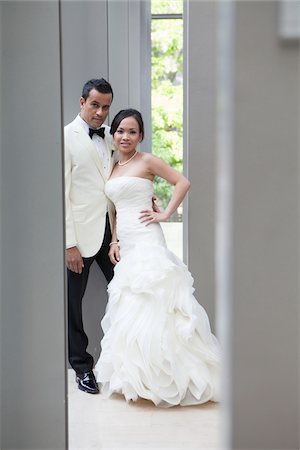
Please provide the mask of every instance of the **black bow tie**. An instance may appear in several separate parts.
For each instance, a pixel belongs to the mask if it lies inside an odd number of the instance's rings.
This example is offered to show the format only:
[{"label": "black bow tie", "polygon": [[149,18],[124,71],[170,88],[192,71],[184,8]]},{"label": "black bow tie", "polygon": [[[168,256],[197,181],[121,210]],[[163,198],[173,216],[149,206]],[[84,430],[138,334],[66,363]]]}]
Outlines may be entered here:
[{"label": "black bow tie", "polygon": [[91,139],[93,135],[93,134],[97,134],[98,135],[102,138],[104,138],[105,134],[105,129],[106,128],[102,127],[99,129],[95,129],[89,128],[89,135]]}]

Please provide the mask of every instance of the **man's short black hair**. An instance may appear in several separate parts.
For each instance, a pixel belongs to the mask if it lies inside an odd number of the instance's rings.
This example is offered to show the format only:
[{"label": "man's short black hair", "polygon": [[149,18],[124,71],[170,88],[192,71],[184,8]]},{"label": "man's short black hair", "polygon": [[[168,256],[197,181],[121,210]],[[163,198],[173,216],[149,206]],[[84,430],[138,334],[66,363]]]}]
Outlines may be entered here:
[{"label": "man's short black hair", "polygon": [[96,89],[98,92],[106,94],[107,93],[111,93],[113,99],[113,91],[111,85],[103,78],[99,79],[92,79],[86,82],[83,87],[82,92],[82,96],[85,100],[88,98],[89,94],[92,89]]}]

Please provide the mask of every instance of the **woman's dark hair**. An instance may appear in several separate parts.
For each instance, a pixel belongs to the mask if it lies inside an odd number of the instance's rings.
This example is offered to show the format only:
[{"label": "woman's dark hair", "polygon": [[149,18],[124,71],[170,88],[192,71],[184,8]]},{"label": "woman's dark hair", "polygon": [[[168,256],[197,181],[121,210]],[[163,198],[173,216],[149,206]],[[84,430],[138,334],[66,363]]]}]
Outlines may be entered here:
[{"label": "woman's dark hair", "polygon": [[105,79],[101,78],[102,79],[92,79],[86,82],[83,87],[82,92],[82,96],[85,100],[88,98],[89,94],[92,89],[96,89],[98,92],[106,94],[107,93],[111,93],[113,99],[113,91],[111,85]]},{"label": "woman's dark hair", "polygon": [[140,112],[134,109],[125,109],[120,111],[119,111],[114,118],[111,124],[110,132],[113,136],[114,135],[120,124],[123,119],[130,117],[134,117],[138,123],[139,127],[139,130],[142,136],[142,140],[144,137],[144,125],[142,117]]}]

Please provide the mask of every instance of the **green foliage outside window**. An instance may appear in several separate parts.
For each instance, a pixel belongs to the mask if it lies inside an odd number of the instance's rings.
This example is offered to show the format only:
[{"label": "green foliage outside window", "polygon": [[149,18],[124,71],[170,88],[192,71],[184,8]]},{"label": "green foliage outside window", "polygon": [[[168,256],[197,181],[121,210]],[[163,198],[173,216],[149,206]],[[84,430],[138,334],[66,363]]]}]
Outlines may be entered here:
[{"label": "green foliage outside window", "polygon": [[[152,150],[153,154],[161,158],[177,170],[182,172],[183,120],[183,93],[182,84],[183,62],[183,52],[182,43],[183,27],[181,19],[152,19]],[[176,13],[181,12],[178,7],[183,5],[181,1],[152,1],[152,13]],[[161,201],[162,207],[165,208],[170,198],[172,191],[172,187],[164,180],[160,178],[156,178],[154,182],[155,191]],[[172,215],[172,221],[177,221],[181,220],[179,213]]]},{"label": "green foliage outside window", "polygon": [[152,14],[182,14],[183,10],[183,0],[152,0],[151,3],[151,10]]}]

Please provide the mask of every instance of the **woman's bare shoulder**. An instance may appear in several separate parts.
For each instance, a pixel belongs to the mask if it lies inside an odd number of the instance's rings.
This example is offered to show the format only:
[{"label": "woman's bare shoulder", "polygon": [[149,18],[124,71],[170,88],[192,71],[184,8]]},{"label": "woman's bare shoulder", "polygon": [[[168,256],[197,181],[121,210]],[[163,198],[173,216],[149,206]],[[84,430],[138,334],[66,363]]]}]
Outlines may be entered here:
[{"label": "woman's bare shoulder", "polygon": [[141,158],[142,158],[144,162],[149,163],[159,160],[161,158],[159,158],[151,153],[147,152],[140,152],[141,154]]}]

